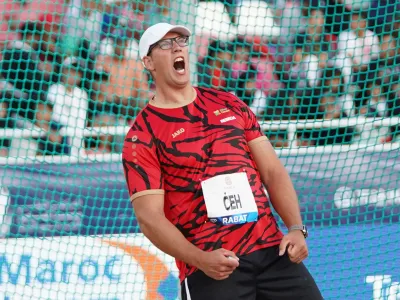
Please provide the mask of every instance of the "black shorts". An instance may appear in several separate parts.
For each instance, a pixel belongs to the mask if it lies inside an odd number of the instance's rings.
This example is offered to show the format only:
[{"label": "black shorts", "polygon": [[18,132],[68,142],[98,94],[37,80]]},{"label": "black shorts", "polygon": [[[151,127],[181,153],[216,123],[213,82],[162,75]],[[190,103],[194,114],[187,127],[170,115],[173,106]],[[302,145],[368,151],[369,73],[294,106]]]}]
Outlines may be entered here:
[{"label": "black shorts", "polygon": [[319,300],[323,298],[312,276],[303,263],[297,264],[291,262],[286,252],[281,258],[278,254],[279,250],[279,246],[275,246],[268,248],[259,250],[245,256],[239,256],[239,267],[231,274],[229,278],[221,281],[215,280],[207,276],[201,271],[197,271],[186,278],[181,285],[181,300],[292,300],[302,299],[307,300]]}]

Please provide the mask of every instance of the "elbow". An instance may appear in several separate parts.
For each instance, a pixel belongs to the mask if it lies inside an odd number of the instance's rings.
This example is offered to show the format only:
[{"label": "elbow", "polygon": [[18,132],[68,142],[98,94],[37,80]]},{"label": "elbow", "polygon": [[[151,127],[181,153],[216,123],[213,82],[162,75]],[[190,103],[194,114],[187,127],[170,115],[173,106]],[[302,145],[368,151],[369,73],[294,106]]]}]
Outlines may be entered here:
[{"label": "elbow", "polygon": [[161,218],[165,218],[165,215],[160,213],[148,213],[144,214],[142,213],[140,214],[136,214],[136,218],[140,229],[142,233],[146,236],[150,233],[151,233],[153,227],[157,225],[161,219]]},{"label": "elbow", "polygon": [[268,168],[264,174],[262,174],[263,180],[268,187],[272,181],[276,180],[280,180],[287,174],[288,174],[285,168],[282,163],[278,160],[274,165]]}]

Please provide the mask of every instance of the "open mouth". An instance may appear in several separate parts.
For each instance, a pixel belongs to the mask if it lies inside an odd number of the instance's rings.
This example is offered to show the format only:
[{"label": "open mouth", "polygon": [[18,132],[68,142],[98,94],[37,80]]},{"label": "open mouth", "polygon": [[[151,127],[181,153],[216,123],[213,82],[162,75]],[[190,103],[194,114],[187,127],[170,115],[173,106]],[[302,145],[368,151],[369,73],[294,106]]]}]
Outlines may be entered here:
[{"label": "open mouth", "polygon": [[174,62],[173,66],[176,71],[181,74],[183,74],[185,71],[185,62],[183,58],[181,57],[179,57],[175,59]]}]

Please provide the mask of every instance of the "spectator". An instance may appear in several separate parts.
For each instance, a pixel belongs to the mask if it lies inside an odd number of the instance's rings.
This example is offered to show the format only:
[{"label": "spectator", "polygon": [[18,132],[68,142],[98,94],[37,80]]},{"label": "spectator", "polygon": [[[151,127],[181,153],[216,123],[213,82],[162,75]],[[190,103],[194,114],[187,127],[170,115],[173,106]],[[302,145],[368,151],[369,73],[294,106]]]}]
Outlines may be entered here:
[{"label": "spectator", "polygon": [[291,44],[290,37],[291,37],[304,29],[307,22],[307,16],[305,11],[303,10],[301,0],[274,0],[274,13],[276,18],[276,22],[280,29],[281,34],[279,44],[280,42],[280,52],[285,53],[291,53]]},{"label": "spectator", "polygon": [[[0,128],[11,128],[14,126],[12,118],[8,115],[7,105],[6,101],[7,101],[6,95],[4,91],[0,91]],[[11,140],[10,138],[1,138],[0,141],[0,157],[3,157],[8,155],[8,150],[10,146]]]},{"label": "spectator", "polygon": [[[126,30],[122,28],[114,30],[112,39],[114,52],[110,55],[101,55],[97,58],[96,67],[103,74],[100,79],[94,83],[93,87],[95,92],[92,94],[90,107],[91,113],[89,126],[99,126],[126,125],[133,119],[140,109],[144,107],[149,94],[149,88],[148,79],[143,69],[143,65],[135,58],[128,57],[126,51],[130,43]],[[118,138],[110,136],[99,136],[99,139],[91,139],[90,146],[91,150],[87,153],[107,153],[119,151]]]},{"label": "spectator", "polygon": [[[392,77],[400,73],[400,56],[396,50],[396,41],[391,34],[383,33],[380,37],[380,49],[379,56],[374,59],[369,63],[368,70],[366,71],[366,75],[359,76],[355,78],[359,87],[359,91],[357,95],[357,107],[362,106],[366,106],[369,100],[370,95],[368,87],[378,78],[384,82],[388,82],[392,81]],[[369,111],[364,107],[362,110],[363,115]]]},{"label": "spectator", "polygon": [[[64,50],[65,48],[68,55],[78,55],[79,47],[84,46],[84,50],[91,53],[96,49],[100,40],[102,19],[103,15],[95,1],[89,0],[72,0],[69,4],[63,20],[65,31],[65,35],[63,38]],[[82,55],[86,57],[86,54]]]},{"label": "spectator", "polygon": [[[328,59],[334,56],[337,49],[336,36],[326,33],[324,25],[325,22],[323,10],[314,8],[310,10],[308,21],[306,28],[298,34],[294,39],[294,49],[295,47],[294,62],[296,63],[300,62],[304,58],[304,54],[305,55],[313,54],[318,56],[319,63],[321,68],[325,68]],[[311,46],[310,48],[306,48],[307,45]],[[311,50],[311,52],[305,50]]]},{"label": "spectator", "polygon": [[230,75],[234,80],[231,81],[231,85],[234,89],[236,86],[235,81],[242,72],[256,72],[256,88],[262,91],[265,97],[273,96],[283,85],[280,81],[276,73],[274,57],[269,53],[269,49],[266,45],[262,45],[261,39],[255,37],[247,40],[244,36],[238,36],[230,45],[229,50],[233,55],[231,66],[231,71]]},{"label": "spectator", "polygon": [[400,44],[399,46],[400,40],[400,7],[399,10],[394,16],[393,23],[387,26],[391,32],[393,36],[397,39],[398,43],[398,50],[400,53]]},{"label": "spectator", "polygon": [[153,24],[161,22],[169,22],[171,17],[170,12],[170,0],[146,0],[144,1],[132,1],[125,4],[121,12],[119,23],[122,26],[126,26],[132,29],[133,37],[137,40],[139,40],[141,35],[147,28]]},{"label": "spectator", "polygon": [[136,108],[143,108],[149,92],[148,83],[148,79],[145,74],[143,67],[139,60],[126,57],[126,50],[130,40],[127,38],[126,33],[123,29],[114,30],[113,43],[114,53],[111,55],[99,56],[97,59],[97,68],[101,69],[109,75],[109,79],[107,83],[103,83],[100,88],[105,97],[104,102],[108,104],[110,111],[119,116],[125,116],[131,119],[134,117]]},{"label": "spectator", "polygon": [[267,107],[267,99],[263,91],[257,88],[256,79],[257,81],[256,74],[256,70],[254,67],[250,67],[250,70],[245,71],[239,76],[236,90],[235,95],[240,99],[247,104],[256,116],[260,118],[265,111]]},{"label": "spectator", "polygon": [[42,30],[39,24],[34,22],[27,22],[21,25],[20,34],[21,39],[10,41],[3,53],[3,59],[1,69],[2,76],[8,84],[12,86],[7,95],[7,108],[10,109],[23,117],[32,120],[35,125],[47,132],[49,140],[56,143],[61,142],[62,138],[58,135],[57,130],[50,127],[51,114],[52,112],[51,108],[46,102],[46,90],[47,86],[44,82],[50,79],[44,71],[44,68],[40,60],[38,52],[41,38],[40,33]]},{"label": "spectator", "polygon": [[86,126],[86,121],[88,106],[88,96],[86,92],[79,87],[83,73],[82,66],[76,57],[69,57],[62,63],[62,73],[61,82],[50,87],[48,93],[48,101],[53,105],[53,114],[52,118],[53,126],[60,128],[64,128],[74,130],[74,134],[72,138],[64,138],[63,143],[64,144],[53,147],[50,145],[41,145],[42,150],[47,154],[68,154],[71,145],[80,148],[82,145],[83,131]]},{"label": "spectator", "polygon": [[255,69],[250,59],[252,49],[251,44],[244,38],[246,37],[238,36],[229,44],[229,50],[232,54],[232,61],[231,65],[232,71],[231,75],[236,79],[239,77],[242,72],[246,72],[251,68]]},{"label": "spectator", "polygon": [[[133,37],[133,34],[129,34],[133,31],[130,30],[132,29],[127,27],[121,27],[116,30],[121,31],[125,31],[124,36],[125,36],[127,40],[127,44],[126,49],[124,54],[126,58],[136,60],[138,59],[138,50],[139,46],[137,42]],[[115,44],[115,39],[112,34],[108,34],[104,39],[102,39],[100,47],[99,55],[102,56],[112,56],[115,52],[114,46]]]},{"label": "spectator", "polygon": [[[326,93],[319,97],[317,92],[316,95],[303,99],[306,100],[299,106],[301,114],[304,118],[318,120],[316,119],[329,120],[338,119],[348,117],[342,109],[335,94]],[[300,140],[299,142],[301,146],[322,146],[334,144],[346,144],[351,143],[355,130],[351,127],[341,127],[335,128],[307,129],[301,130],[298,136]]]},{"label": "spectator", "polygon": [[324,23],[325,22],[323,12],[322,10],[313,8],[310,12],[308,22],[306,29],[298,34],[294,39],[294,45],[295,51],[293,59],[293,63],[294,65],[290,71],[291,82],[288,84],[291,86],[298,86],[298,88],[302,88],[302,86],[308,86],[313,87],[318,85],[321,79],[322,72],[327,66],[329,59],[334,57],[337,46],[335,37],[325,32]]},{"label": "spectator", "polygon": [[[314,129],[312,135],[316,146],[322,146],[336,144],[347,144],[351,143],[355,131],[353,127],[345,127],[341,126],[337,128],[318,129]],[[328,94],[323,95],[320,100],[319,108],[315,118],[319,119],[330,120],[344,118],[348,117],[346,113],[343,111],[341,106],[335,94]]]},{"label": "spectator", "polygon": [[395,38],[390,34],[382,34],[380,37],[380,49],[379,56],[375,59],[370,62],[368,73],[368,81],[374,80],[376,77],[383,78],[390,77],[400,73],[400,52],[397,51],[397,42]]},{"label": "spectator", "polygon": [[[110,75],[104,70],[100,68],[93,71],[94,79],[89,100],[88,119],[87,126],[90,127],[113,126],[120,124],[113,113],[113,108],[118,105],[109,104],[107,101],[108,96],[105,92],[105,88],[107,87]],[[109,135],[106,136],[102,135],[95,137],[91,137],[86,140],[87,146],[87,154],[107,153],[111,153],[113,149],[112,145],[113,137]]]},{"label": "spectator", "polygon": [[145,5],[144,16],[144,29],[146,29],[150,26],[157,23],[164,22],[168,22],[170,17],[169,13],[170,5],[169,0],[147,0]]},{"label": "spectator", "polygon": [[[268,121],[286,121],[292,119],[296,119],[297,110],[298,108],[297,101],[292,92],[285,88],[281,88],[277,93],[270,97],[268,102],[263,120]],[[288,142],[288,133],[286,129],[269,130],[265,133],[271,141],[274,147],[286,147],[290,146]]]},{"label": "spectator", "polygon": [[342,72],[345,77],[346,83],[350,83],[354,82],[357,84],[365,80],[365,79],[370,62],[378,57],[380,49],[378,36],[373,32],[367,29],[367,22],[365,13],[358,11],[352,11],[350,30],[343,32],[339,35],[339,40],[338,45],[339,53],[335,60],[336,66],[342,68]]},{"label": "spectator", "polygon": [[63,55],[58,43],[59,42],[57,38],[60,32],[61,26],[59,22],[61,20],[57,16],[50,14],[39,16],[39,21],[40,27],[42,31],[39,33],[41,36],[40,41],[38,46],[38,50],[39,58],[43,67],[46,79],[44,83],[46,84],[46,90],[53,84],[57,83],[60,79],[60,68],[63,61]]},{"label": "spectator", "polygon": [[[350,11],[360,9],[360,7],[367,8],[369,0],[326,0],[326,7],[325,11],[326,21],[325,23],[326,31],[336,36],[343,32],[349,30],[349,22],[351,17],[349,13]],[[361,6],[358,4],[362,4]]]},{"label": "spectator", "polygon": [[113,10],[113,6],[119,6],[123,0],[112,1],[114,2],[112,4],[108,4],[104,1],[86,0],[73,0],[69,1],[67,10],[64,16],[63,22],[65,33],[62,40],[63,47],[68,55],[74,55],[79,56],[85,59],[90,58],[94,58],[94,54],[99,48],[102,35],[102,27],[104,14],[110,14]]},{"label": "spectator", "polygon": [[[398,73],[392,78],[391,78],[393,83],[389,86],[389,91],[387,105],[387,116],[390,117],[400,117],[400,73]],[[389,127],[391,128],[390,129],[389,135],[382,141],[385,142],[395,141],[399,142],[398,138],[400,137],[400,124],[398,124],[398,125]]]},{"label": "spectator", "polygon": [[344,77],[342,74],[341,70],[337,68],[328,67],[322,72],[321,80],[317,88],[321,90],[319,94],[330,94],[335,96],[340,106],[340,109],[348,116],[355,116],[354,101],[353,93],[349,89],[345,82]]},{"label": "spectator", "polygon": [[221,89],[232,90],[232,86],[234,85],[234,81],[230,81],[231,77],[231,68],[232,54],[229,50],[228,45],[222,41],[214,40],[209,44],[208,48],[208,52],[204,60],[198,63],[198,82],[204,86],[212,88]]}]

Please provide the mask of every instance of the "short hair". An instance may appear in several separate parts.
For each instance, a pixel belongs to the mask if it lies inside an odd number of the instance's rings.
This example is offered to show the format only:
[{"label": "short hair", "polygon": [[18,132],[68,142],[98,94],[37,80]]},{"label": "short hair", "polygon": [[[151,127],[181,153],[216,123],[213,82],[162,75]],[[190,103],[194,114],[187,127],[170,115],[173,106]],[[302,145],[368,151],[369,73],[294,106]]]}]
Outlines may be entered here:
[{"label": "short hair", "polygon": [[367,20],[368,18],[368,14],[365,10],[357,9],[353,9],[355,10],[351,10],[351,17],[352,17],[356,15],[359,17],[360,17],[362,18],[358,20]]}]

